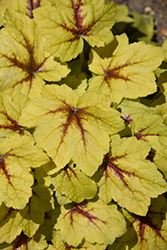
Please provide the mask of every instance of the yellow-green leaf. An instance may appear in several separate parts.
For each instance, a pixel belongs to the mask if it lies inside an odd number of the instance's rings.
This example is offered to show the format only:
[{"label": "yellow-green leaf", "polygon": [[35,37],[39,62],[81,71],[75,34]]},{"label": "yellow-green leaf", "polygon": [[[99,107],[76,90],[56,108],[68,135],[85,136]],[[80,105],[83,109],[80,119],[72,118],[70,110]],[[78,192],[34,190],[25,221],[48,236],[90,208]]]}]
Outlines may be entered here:
[{"label": "yellow-green leaf", "polygon": [[95,0],[67,0],[64,2],[60,0],[51,1],[53,6],[48,6],[46,5],[42,7],[37,9],[33,12],[38,28],[42,34],[47,38],[46,45],[46,49],[50,52],[55,54],[55,56],[60,57],[61,61],[68,61],[78,56],[82,52],[84,43],[84,39],[92,46],[103,46],[108,43],[114,38],[110,30],[115,22],[114,17],[116,13],[116,8],[113,2],[105,2],[102,0],[97,1]]},{"label": "yellow-green leaf", "polygon": [[27,135],[21,137],[17,134],[9,138],[4,139],[0,145],[0,174],[1,178],[0,187],[0,203],[4,202],[8,207],[12,207],[16,209],[23,209],[28,201],[28,200],[32,194],[31,187],[33,183],[33,176],[29,173],[31,167],[36,168],[43,164],[49,160],[47,156],[41,149],[34,145],[35,142],[31,136],[25,136]]},{"label": "yellow-green leaf", "polygon": [[97,186],[95,182],[90,178],[87,176],[76,167],[70,166],[71,165],[66,165],[62,170],[52,177],[50,181],[51,183],[55,188],[55,190],[71,199],[73,201],[77,203],[81,202],[85,199],[90,199],[94,197],[97,191]]},{"label": "yellow-green leaf", "polygon": [[110,250],[121,250],[125,249],[130,250],[166,250],[167,248],[167,218],[166,220],[167,212],[167,202],[164,196],[161,196],[156,199],[152,199],[152,203],[146,216],[138,216],[134,214],[129,214],[128,212],[124,211],[124,215],[126,218],[128,223],[127,224],[127,230],[126,234],[118,239],[116,239],[115,243],[108,248]]},{"label": "yellow-green leaf", "polygon": [[55,226],[56,229],[60,229],[61,236],[63,241],[67,242],[67,244],[77,247],[84,239],[92,244],[96,243],[101,244],[111,244],[114,242],[115,238],[120,236],[126,232],[126,224],[122,215],[117,209],[116,205],[107,205],[99,201],[92,203],[88,203],[84,205],[80,204],[76,204],[76,205],[70,208],[61,207],[61,213]]},{"label": "yellow-green leaf", "polygon": [[7,10],[5,17],[6,21],[6,26],[1,30],[0,35],[0,77],[0,90],[4,91],[9,89],[14,86],[17,90],[17,92],[21,92],[26,95],[31,93],[32,97],[39,95],[41,87],[45,84],[44,80],[51,81],[59,81],[63,77],[64,77],[68,74],[70,70],[65,66],[53,60],[52,55],[45,52],[44,50],[44,46],[41,35],[37,32],[36,27],[34,20],[29,18],[25,14],[10,10]]},{"label": "yellow-green leaf", "polygon": [[90,176],[94,174],[100,164],[102,163],[103,155],[108,152],[109,144],[109,135],[116,133],[124,128],[124,125],[119,112],[110,107],[110,100],[109,96],[87,91],[80,96],[77,91],[73,90],[66,85],[56,86],[58,85],[46,85],[41,93],[41,97],[31,101],[24,110],[20,119],[19,123],[26,126],[37,126],[34,134],[37,144],[44,149],[53,160],[57,166],[57,171],[64,167],[72,159],[83,172]]},{"label": "yellow-green leaf", "polygon": [[167,185],[161,174],[157,169],[156,165],[149,161],[145,159],[148,154],[150,150],[150,146],[142,141],[139,141],[134,137],[120,139],[117,135],[112,137],[111,150],[111,156],[107,155],[102,166],[104,169],[104,174],[99,183],[99,197],[108,204],[113,198],[121,207],[124,207],[131,212],[141,215],[146,215],[150,201],[150,197],[156,197],[160,194],[164,193],[167,189]]},{"label": "yellow-green leaf", "polygon": [[161,63],[164,57],[164,53],[162,49],[151,45],[145,45],[144,42],[140,42],[131,44],[128,44],[128,40],[127,35],[123,34],[116,37],[119,44],[113,53],[113,57],[101,59],[95,51],[92,51],[93,59],[89,66],[90,71],[91,71],[96,75],[90,83],[90,89],[105,93],[109,93],[111,96],[113,102],[119,103],[123,97],[126,98],[136,98],[146,96],[155,92],[157,88],[155,81],[155,77],[153,72]]}]

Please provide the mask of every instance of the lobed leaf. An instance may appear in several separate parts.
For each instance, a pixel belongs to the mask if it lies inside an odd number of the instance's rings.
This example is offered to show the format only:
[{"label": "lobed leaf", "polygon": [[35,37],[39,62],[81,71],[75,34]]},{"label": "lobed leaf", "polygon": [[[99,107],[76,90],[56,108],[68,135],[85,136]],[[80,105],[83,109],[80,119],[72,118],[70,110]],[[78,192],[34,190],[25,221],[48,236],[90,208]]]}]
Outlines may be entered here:
[{"label": "lobed leaf", "polygon": [[126,229],[126,225],[123,217],[120,212],[117,211],[117,207],[114,205],[107,205],[99,201],[91,203],[87,203],[85,206],[81,204],[77,204],[72,207],[68,209],[62,206],[61,209],[61,213],[55,226],[56,229],[60,229],[61,236],[63,241],[67,242],[67,244],[76,247],[81,243],[84,238],[87,241],[92,244],[96,243],[101,244],[112,244],[116,238],[125,233]]},{"label": "lobed leaf", "polygon": [[68,61],[78,56],[82,52],[85,40],[92,46],[103,46],[108,43],[114,38],[110,30],[115,22],[114,17],[116,13],[116,8],[113,2],[105,2],[102,0],[97,1],[93,0],[85,1],[87,0],[69,0],[65,2],[58,0],[50,1],[53,5],[48,7],[47,4],[41,8],[37,9],[33,12],[38,28],[42,34],[47,38],[46,45],[46,50],[52,53],[57,57],[60,57],[60,61]]},{"label": "lobed leaf", "polygon": [[141,216],[137,216],[133,214],[130,214],[124,211],[124,214],[128,221],[127,233],[119,239],[117,239],[115,243],[107,249],[112,250],[128,249],[137,250],[159,250],[166,249],[167,247],[167,240],[166,236],[167,232],[167,224],[166,215],[167,211],[166,207],[167,203],[165,197],[161,196],[156,199],[152,199],[152,204],[146,216],[145,217]]},{"label": "lobed leaf", "polygon": [[167,185],[163,177],[157,169],[156,165],[152,163],[145,159],[148,154],[150,150],[150,146],[142,141],[139,141],[134,137],[120,139],[118,135],[112,137],[111,148],[111,156],[106,156],[102,168],[104,168],[104,173],[99,183],[99,196],[104,202],[109,203],[112,199],[116,201],[121,207],[125,207],[128,211],[133,212],[140,215],[146,215],[150,201],[150,197],[156,197],[160,194],[164,193],[167,189]]},{"label": "lobed leaf", "polygon": [[120,118],[119,112],[110,107],[110,100],[109,96],[92,92],[86,92],[81,95],[78,95],[77,91],[73,90],[65,85],[58,86],[54,85],[45,85],[41,93],[41,97],[31,101],[24,111],[19,121],[20,124],[28,126],[37,126],[34,134],[37,144],[44,149],[53,160],[57,167],[57,171],[66,166],[71,159],[77,164],[78,168],[86,174],[90,176],[94,174],[102,160],[104,154],[107,153],[109,145],[109,135],[117,132],[124,128],[123,122]]},{"label": "lobed leaf", "polygon": [[38,167],[43,164],[49,160],[45,153],[43,153],[41,149],[34,145],[34,141],[32,137],[28,136],[24,136],[20,137],[18,134],[8,138],[4,139],[0,145],[0,173],[1,177],[0,188],[0,203],[4,202],[8,207],[12,207],[15,209],[23,209],[28,201],[32,194],[31,187],[33,183],[33,176],[29,173],[31,167]]},{"label": "lobed leaf", "polygon": [[118,45],[114,52],[112,57],[103,59],[99,57],[97,53],[92,50],[93,59],[89,65],[89,70],[95,74],[95,76],[90,83],[90,89],[98,91],[104,93],[109,93],[113,102],[119,103],[123,98],[136,98],[146,96],[155,92],[156,92],[157,86],[156,88],[155,77],[153,71],[160,65],[164,57],[162,48],[158,48],[152,45],[146,45],[142,42],[128,44],[128,40],[127,35],[123,34],[117,37]]},{"label": "lobed leaf", "polygon": [[67,165],[55,175],[51,178],[50,182],[55,188],[56,192],[58,192],[67,197],[73,201],[77,203],[81,202],[85,199],[90,199],[94,197],[97,191],[97,186],[95,182],[90,178],[87,176],[76,167],[74,169],[71,165]]},{"label": "lobed leaf", "polygon": [[5,28],[1,30],[0,35],[0,61],[1,65],[0,70],[1,77],[0,78],[0,90],[3,91],[7,90],[13,87],[17,88],[17,92],[21,92],[26,95],[30,94],[32,92],[31,96],[33,97],[39,95],[41,87],[45,84],[44,80],[51,81],[59,81],[63,77],[64,77],[68,74],[70,70],[65,66],[53,60],[52,54],[46,54],[44,50],[42,39],[41,35],[37,32],[35,23],[33,19],[31,19],[22,13],[18,13],[8,9],[5,15],[6,23]]}]

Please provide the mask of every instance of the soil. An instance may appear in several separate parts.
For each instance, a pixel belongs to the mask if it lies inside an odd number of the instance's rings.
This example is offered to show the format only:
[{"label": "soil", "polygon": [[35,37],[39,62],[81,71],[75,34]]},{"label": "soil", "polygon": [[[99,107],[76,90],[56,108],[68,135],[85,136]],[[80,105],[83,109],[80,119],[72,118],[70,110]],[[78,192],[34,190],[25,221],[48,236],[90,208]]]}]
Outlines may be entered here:
[{"label": "soil", "polygon": [[120,5],[124,4],[128,6],[129,11],[137,12],[141,14],[149,14],[153,15],[155,22],[155,29],[157,41],[158,43],[163,44],[164,42],[167,38],[167,0],[112,0],[116,5]]}]

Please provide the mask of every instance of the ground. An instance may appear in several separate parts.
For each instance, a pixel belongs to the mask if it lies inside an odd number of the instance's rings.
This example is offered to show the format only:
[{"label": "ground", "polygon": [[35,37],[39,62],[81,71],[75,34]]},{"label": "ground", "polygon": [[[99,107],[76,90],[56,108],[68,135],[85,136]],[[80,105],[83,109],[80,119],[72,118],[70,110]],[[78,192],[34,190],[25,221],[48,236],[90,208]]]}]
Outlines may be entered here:
[{"label": "ground", "polygon": [[161,44],[167,39],[167,0],[111,0],[114,2],[118,5],[125,4],[128,6],[129,11],[137,12],[141,14],[145,14],[148,13],[153,15],[155,22],[155,30],[157,38],[157,42]]}]

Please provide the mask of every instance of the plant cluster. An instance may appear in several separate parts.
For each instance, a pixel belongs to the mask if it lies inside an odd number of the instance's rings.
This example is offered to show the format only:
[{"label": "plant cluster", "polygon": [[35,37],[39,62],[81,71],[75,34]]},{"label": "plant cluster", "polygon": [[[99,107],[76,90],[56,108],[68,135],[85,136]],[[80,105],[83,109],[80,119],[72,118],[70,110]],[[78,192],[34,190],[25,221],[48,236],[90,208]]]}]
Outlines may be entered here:
[{"label": "plant cluster", "polygon": [[100,0],[0,0],[1,25],[0,36],[0,179],[0,249],[11,250],[17,249],[62,250],[82,249],[93,250],[159,250],[167,250],[167,149],[167,41],[160,47],[153,40],[153,20],[149,16],[149,25],[144,16],[133,13],[129,14],[125,6],[118,7],[112,2]]}]

